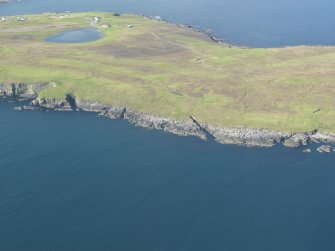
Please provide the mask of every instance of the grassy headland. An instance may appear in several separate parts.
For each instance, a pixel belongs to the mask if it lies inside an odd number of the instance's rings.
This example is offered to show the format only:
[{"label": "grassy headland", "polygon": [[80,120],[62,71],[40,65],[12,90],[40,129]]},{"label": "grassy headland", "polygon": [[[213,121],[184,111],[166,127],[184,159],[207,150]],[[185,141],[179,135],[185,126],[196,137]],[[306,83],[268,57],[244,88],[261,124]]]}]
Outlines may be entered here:
[{"label": "grassy headland", "polygon": [[[42,91],[41,97],[63,98],[68,94],[90,101],[124,105],[134,110],[181,120],[189,120],[189,115],[195,116],[199,121],[229,127],[265,128],[280,131],[310,131],[314,129],[335,134],[335,47],[305,46],[266,49],[233,47],[214,43],[204,34],[171,24],[134,15],[114,16],[110,13],[73,13],[65,15],[57,14],[46,14],[27,16],[27,21],[19,22],[14,16],[5,22],[0,22],[0,83],[22,83],[57,82],[57,88]],[[48,36],[67,29],[90,27],[89,20],[95,16],[103,17],[98,26],[103,35],[102,39],[91,43],[75,44],[48,43],[43,40]],[[135,26],[131,29],[126,26],[130,24]],[[104,23],[111,26],[103,28]]]}]

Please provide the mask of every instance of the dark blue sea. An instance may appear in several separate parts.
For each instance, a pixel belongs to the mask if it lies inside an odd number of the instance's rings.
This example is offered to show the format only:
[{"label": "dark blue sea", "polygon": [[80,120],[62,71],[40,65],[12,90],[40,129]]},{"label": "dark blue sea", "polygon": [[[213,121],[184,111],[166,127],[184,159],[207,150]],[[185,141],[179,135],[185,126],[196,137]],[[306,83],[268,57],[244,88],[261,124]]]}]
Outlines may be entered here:
[{"label": "dark blue sea", "polygon": [[204,29],[212,29],[213,33],[233,43],[255,47],[273,47],[306,44],[314,44],[333,45],[335,40],[335,14],[335,0],[94,0],[20,0],[20,2],[0,7],[0,15],[21,14],[63,11],[89,11],[93,10],[118,12],[122,13],[126,12],[156,16],[160,16],[170,21],[188,24]]},{"label": "dark blue sea", "polygon": [[[135,250],[146,251],[182,250],[189,251],[219,250],[236,251],[335,251],[335,154],[302,153],[302,149],[270,148],[253,148],[221,145],[211,141],[205,142],[193,137],[182,137],[132,126],[124,121],[101,118],[92,113],[39,111],[13,111],[16,104],[7,100],[0,100],[0,251],[131,251]],[[334,44],[335,39],[333,11],[335,3],[328,1],[280,1],[270,0],[202,1],[177,0],[109,1],[23,0],[19,3],[0,5],[0,16],[5,15],[67,10],[106,10],[159,15],[167,19],[213,29],[218,34],[236,43],[262,47],[283,46],[291,44]]]}]

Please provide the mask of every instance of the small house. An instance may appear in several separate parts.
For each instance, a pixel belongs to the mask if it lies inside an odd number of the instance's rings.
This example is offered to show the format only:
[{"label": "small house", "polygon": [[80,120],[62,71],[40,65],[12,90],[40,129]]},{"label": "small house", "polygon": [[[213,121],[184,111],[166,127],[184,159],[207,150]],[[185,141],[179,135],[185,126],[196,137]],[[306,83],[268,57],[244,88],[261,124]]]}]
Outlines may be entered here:
[{"label": "small house", "polygon": [[95,16],[94,19],[95,22],[97,23],[101,21],[101,17]]},{"label": "small house", "polygon": [[23,17],[18,17],[17,20],[21,22],[23,22],[27,21],[27,18]]},{"label": "small house", "polygon": [[164,20],[159,16],[154,16],[153,18],[159,21],[160,21]]}]

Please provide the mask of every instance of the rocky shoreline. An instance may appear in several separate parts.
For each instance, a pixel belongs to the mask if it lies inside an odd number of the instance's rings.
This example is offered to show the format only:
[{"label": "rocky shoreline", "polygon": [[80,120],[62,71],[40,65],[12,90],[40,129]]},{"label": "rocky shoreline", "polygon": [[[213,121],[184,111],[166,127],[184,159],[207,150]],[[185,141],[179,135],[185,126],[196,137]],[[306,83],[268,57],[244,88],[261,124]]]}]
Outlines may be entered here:
[{"label": "rocky shoreline", "polygon": [[144,18],[158,20],[156,21],[161,21],[170,24],[175,25],[180,28],[185,29],[190,29],[196,32],[201,33],[208,37],[213,43],[221,44],[225,44],[230,47],[233,46],[247,48],[247,47],[243,45],[239,45],[226,41],[212,33],[212,30],[207,30],[201,29],[198,27],[193,26],[193,25],[181,23],[176,23],[169,20],[163,18],[159,16],[150,16],[142,15]]},{"label": "rocky shoreline", "polygon": [[0,0],[0,4],[4,3],[8,3],[13,1],[15,0]]},{"label": "rocky shoreline", "polygon": [[[0,96],[9,97],[13,97],[19,100],[33,100],[30,106],[22,106],[16,110],[26,110],[40,107],[42,108],[63,111],[82,111],[99,113],[99,115],[113,119],[123,119],[134,125],[147,128],[162,130],[171,133],[184,136],[196,136],[204,140],[211,138],[222,144],[232,144],[252,146],[269,147],[280,144],[286,147],[295,148],[303,146],[307,146],[312,143],[335,144],[335,135],[321,133],[317,131],[302,133],[278,132],[265,129],[229,128],[216,126],[198,121],[194,117],[190,116],[190,121],[175,121],[170,119],[131,110],[124,106],[109,104],[105,104],[78,99],[70,95],[63,99],[47,98],[39,98],[39,93],[45,89],[56,87],[54,82],[48,83],[26,84],[25,83],[17,84],[0,84]],[[321,152],[329,152],[333,151],[333,147],[326,145],[322,145],[317,150]]]}]

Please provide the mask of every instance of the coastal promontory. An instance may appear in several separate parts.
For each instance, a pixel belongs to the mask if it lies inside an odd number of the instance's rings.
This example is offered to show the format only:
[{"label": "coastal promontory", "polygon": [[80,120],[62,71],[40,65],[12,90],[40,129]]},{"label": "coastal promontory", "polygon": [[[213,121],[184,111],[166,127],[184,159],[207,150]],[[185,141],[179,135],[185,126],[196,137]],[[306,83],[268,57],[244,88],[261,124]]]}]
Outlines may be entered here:
[{"label": "coastal promontory", "polygon": [[[137,119],[139,124],[144,122],[137,114],[144,114],[167,120],[148,120],[149,125],[164,128],[171,123],[192,123],[189,117],[195,118],[200,128],[191,127],[186,129],[192,134],[203,136],[203,133],[210,133],[218,139],[223,138],[222,143],[235,143],[237,137],[250,136],[262,141],[262,135],[271,135],[262,142],[269,145],[274,141],[286,141],[287,145],[303,144],[313,136],[321,133],[326,138],[335,132],[335,47],[327,46],[302,46],[279,48],[249,48],[227,44],[185,25],[171,24],[160,19],[128,14],[98,13],[49,13],[19,17],[7,17],[0,22],[0,82],[2,86],[1,95],[15,94],[15,89],[19,84],[32,92],[37,105],[45,105],[49,102],[57,103],[60,109],[63,103],[71,106],[71,102],[80,109],[92,110],[92,104],[99,104],[101,109],[97,111],[107,114],[110,109],[116,109],[119,115],[127,117],[131,120]],[[81,43],[61,43],[51,42],[45,39],[61,32],[83,28],[96,29],[102,36],[95,41]],[[42,84],[52,87],[33,92],[33,86]]]}]

